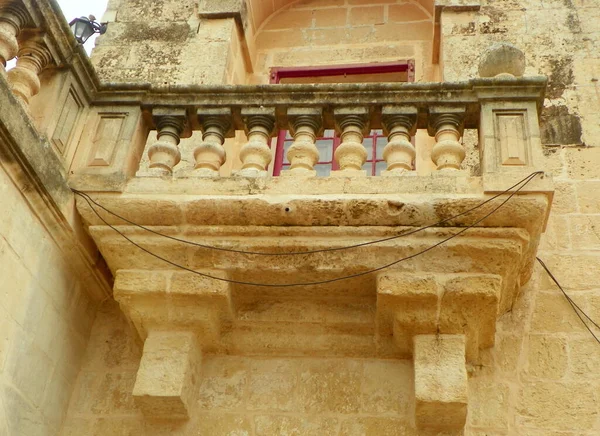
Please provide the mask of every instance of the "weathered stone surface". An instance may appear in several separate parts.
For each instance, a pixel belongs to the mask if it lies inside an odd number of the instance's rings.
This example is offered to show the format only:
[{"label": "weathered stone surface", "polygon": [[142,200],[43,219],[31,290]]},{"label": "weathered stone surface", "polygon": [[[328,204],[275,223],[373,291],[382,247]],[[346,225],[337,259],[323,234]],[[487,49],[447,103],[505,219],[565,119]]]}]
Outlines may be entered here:
[{"label": "weathered stone surface", "polygon": [[493,77],[506,74],[518,77],[523,75],[525,71],[525,54],[515,46],[509,43],[497,43],[488,48],[481,56],[479,63],[479,73],[480,77]]},{"label": "weathered stone surface", "polygon": [[195,334],[191,332],[151,331],[145,341],[143,352],[133,391],[133,395],[137,405],[148,418],[188,418],[191,414],[191,409],[195,404],[199,383],[201,359],[201,351]]},{"label": "weathered stone surface", "polygon": [[415,418],[418,428],[449,429],[461,429],[465,424],[467,413],[467,375],[465,365],[465,337],[460,335],[416,335],[414,340],[415,400]]}]

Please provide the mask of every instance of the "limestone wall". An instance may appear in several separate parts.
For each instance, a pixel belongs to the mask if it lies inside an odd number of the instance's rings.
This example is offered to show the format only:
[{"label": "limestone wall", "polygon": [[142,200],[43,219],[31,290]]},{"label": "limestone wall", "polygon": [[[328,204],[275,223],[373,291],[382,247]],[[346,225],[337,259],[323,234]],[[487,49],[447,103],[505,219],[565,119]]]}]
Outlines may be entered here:
[{"label": "limestone wall", "polygon": [[0,435],[56,435],[61,426],[76,379],[95,315],[96,306],[76,278],[75,274],[48,230],[42,224],[8,174],[0,168],[0,277]]}]

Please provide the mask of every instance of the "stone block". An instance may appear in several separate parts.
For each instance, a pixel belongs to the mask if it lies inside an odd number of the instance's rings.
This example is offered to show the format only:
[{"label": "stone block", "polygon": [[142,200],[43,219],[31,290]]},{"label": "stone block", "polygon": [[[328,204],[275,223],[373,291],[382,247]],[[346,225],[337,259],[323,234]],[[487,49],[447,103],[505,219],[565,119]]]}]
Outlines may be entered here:
[{"label": "stone block", "polygon": [[564,338],[541,335],[530,335],[527,358],[527,374],[532,377],[548,379],[560,379],[565,375],[567,368],[567,344]]},{"label": "stone block", "polygon": [[190,332],[169,332],[151,331],[145,341],[143,353],[133,392],[134,399],[137,405],[148,418],[188,418],[195,401],[200,372],[201,354],[195,335]]},{"label": "stone block", "polygon": [[411,361],[405,360],[375,360],[363,362],[363,370],[361,396],[361,412],[369,414],[381,414],[392,413],[402,415],[406,414],[409,409],[409,399],[411,395],[411,389],[413,374]]},{"label": "stone block", "polygon": [[329,436],[334,436],[338,435],[339,419],[334,417],[306,416],[264,415],[259,415],[254,417],[255,435],[260,436],[283,435]]},{"label": "stone block", "polygon": [[410,424],[405,419],[394,417],[381,416],[375,417],[357,417],[353,416],[346,419],[342,422],[341,427],[340,435],[349,436],[416,436],[420,434],[412,428]]},{"label": "stone block", "polygon": [[576,184],[577,196],[580,212],[586,214],[595,214],[600,213],[600,181],[587,181],[585,182],[580,182]]},{"label": "stone block", "polygon": [[250,374],[250,368],[246,359],[237,357],[219,356],[210,356],[203,362],[202,379],[199,395],[199,407],[206,410],[217,411],[223,409],[229,410],[243,408],[248,394],[248,381]]},{"label": "stone block", "polygon": [[298,388],[298,370],[301,364],[291,359],[257,359],[252,361],[248,391],[249,398],[248,407],[255,410],[286,411],[293,412],[298,406],[295,396],[296,389]]},{"label": "stone block", "polygon": [[467,378],[465,354],[465,335],[417,335],[414,339],[415,405],[415,420],[418,428],[431,429],[458,430],[464,427],[467,414]]},{"label": "stone block", "polygon": [[491,377],[474,377],[469,380],[469,424],[474,427],[479,427],[499,429],[507,429],[508,425],[508,420],[510,400],[509,385],[504,383],[500,383]]},{"label": "stone block", "polygon": [[360,361],[348,360],[315,360],[306,362],[299,375],[299,402],[306,413],[340,413],[344,414],[357,413],[360,407],[360,395],[362,372],[362,366]]},{"label": "stone block", "polygon": [[547,430],[539,434],[548,434],[552,431],[590,431],[595,427],[598,416],[598,400],[596,396],[597,387],[588,382],[579,383],[569,382],[540,382],[526,384],[521,390],[518,395],[516,411],[518,425]]},{"label": "stone block", "polygon": [[573,215],[569,217],[569,225],[562,229],[564,233],[568,233],[564,231],[568,228],[571,237],[572,245],[579,250],[600,250],[600,214],[595,214],[591,215]]}]

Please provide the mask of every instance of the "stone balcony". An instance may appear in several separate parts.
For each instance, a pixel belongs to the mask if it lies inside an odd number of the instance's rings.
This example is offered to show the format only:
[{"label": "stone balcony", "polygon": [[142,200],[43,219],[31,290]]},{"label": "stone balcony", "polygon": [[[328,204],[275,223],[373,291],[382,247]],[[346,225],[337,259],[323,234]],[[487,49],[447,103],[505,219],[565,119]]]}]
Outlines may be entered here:
[{"label": "stone balcony", "polygon": [[[458,83],[416,84],[295,85],[170,89],[116,90],[99,94],[89,116],[70,184],[105,208],[131,221],[124,221],[78,196],[77,207],[115,278],[114,295],[146,345],[133,395],[148,416],[187,417],[200,373],[202,353],[272,356],[299,355],[412,358],[415,365],[415,420],[420,428],[462,428],[467,406],[466,363],[477,363],[480,350],[493,346],[497,318],[510,309],[530,276],[538,243],[549,213],[553,190],[549,176],[538,173],[511,198],[506,193],[469,214],[465,212],[537,171],[541,155],[538,118],[547,79],[541,77],[498,77]],[[360,169],[366,155],[361,139],[370,129],[383,129],[389,140],[383,154],[388,168],[378,177],[369,177]],[[335,129],[341,140],[335,156],[340,169],[327,177],[316,177],[313,166],[319,159],[313,142],[323,128]],[[277,178],[268,175],[271,139],[279,129],[290,129],[295,141],[288,153],[291,169]],[[245,130],[248,140],[239,153],[243,168],[227,178],[218,175],[225,158],[223,142],[237,130]],[[172,175],[180,156],[179,139],[200,129],[204,139],[194,148],[195,168]],[[430,154],[437,170],[419,176],[419,142],[411,140],[418,129],[437,139]],[[464,167],[463,129],[477,129],[479,137],[479,173]],[[159,139],[149,147],[149,170],[137,173],[148,130],[157,129]],[[401,237],[397,235],[426,226],[432,227]],[[152,253],[135,247],[133,241]]]},{"label": "stone balcony", "polygon": [[[531,274],[538,243],[549,214],[553,191],[552,180],[542,172],[526,180],[541,167],[539,120],[546,84],[546,77],[518,77],[511,65],[471,81],[452,83],[242,86],[156,88],[145,85],[100,85],[64,26],[48,18],[56,4],[29,0],[4,7],[1,16],[0,54],[5,61],[21,53],[16,68],[8,72],[8,82],[23,111],[16,114],[29,122],[48,147],[30,152],[29,159],[60,159],[68,170],[70,187],[89,197],[77,196],[76,204],[85,228],[106,261],[114,279],[114,294],[145,346],[133,394],[147,418],[186,418],[192,411],[202,372],[202,355],[213,353],[267,356],[340,356],[414,359],[415,424],[422,429],[462,429],[467,408],[467,363],[477,363],[480,350],[494,346],[496,320],[511,308]],[[369,177],[361,170],[366,154],[361,138],[372,129],[382,129],[389,138],[383,153],[387,168],[380,177]],[[326,177],[317,177],[313,168],[319,157],[314,141],[323,129],[334,129],[342,141],[335,154],[339,170]],[[271,137],[288,128],[295,140],[288,153],[290,169],[277,178],[269,175]],[[227,158],[223,145],[235,132],[245,131],[247,142],[240,151],[241,169],[224,178],[219,170]],[[173,172],[181,157],[179,142],[199,130],[204,138],[195,146],[193,169]],[[478,157],[469,165],[464,164],[465,146],[461,139],[466,128],[478,131]],[[150,131],[157,130],[157,141],[148,148],[148,170],[139,170]],[[418,138],[436,138],[429,151]],[[55,107],[45,104],[49,98],[62,103]],[[499,195],[512,186],[515,195]]]}]

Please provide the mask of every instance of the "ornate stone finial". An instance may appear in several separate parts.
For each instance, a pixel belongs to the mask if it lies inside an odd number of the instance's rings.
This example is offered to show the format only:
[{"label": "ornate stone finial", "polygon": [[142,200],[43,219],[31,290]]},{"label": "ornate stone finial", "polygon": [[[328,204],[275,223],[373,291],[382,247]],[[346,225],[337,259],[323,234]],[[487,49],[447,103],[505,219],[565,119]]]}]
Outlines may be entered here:
[{"label": "ornate stone finial", "polygon": [[438,170],[459,170],[462,163],[466,155],[464,147],[460,144],[459,140],[463,134],[464,124],[465,107],[440,106],[436,107],[430,107],[430,122],[428,130],[430,135],[436,137],[436,143],[432,150],[431,158],[436,165]]},{"label": "ornate stone finial", "polygon": [[413,170],[413,162],[416,156],[416,151],[414,146],[410,141],[416,130],[417,108],[413,106],[385,106],[382,110],[382,121],[385,133],[388,135],[388,143],[383,151],[383,157],[387,164],[387,169],[386,174],[390,175],[393,171],[394,175]]},{"label": "ornate stone finial", "polygon": [[12,88],[13,93],[27,105],[31,97],[39,93],[41,85],[38,76],[44,68],[48,66],[52,60],[51,54],[44,44],[40,41],[34,40],[29,40],[18,50],[16,67],[10,70],[7,75]]},{"label": "ornate stone finial", "polygon": [[17,37],[22,29],[28,21],[28,15],[24,7],[21,4],[15,3],[3,8],[0,12],[0,72],[4,72],[7,61],[13,59],[17,54],[19,49],[18,44]]},{"label": "ornate stone finial", "polygon": [[505,42],[501,42],[491,45],[481,56],[479,66],[479,73],[480,77],[501,77],[510,78],[523,76],[525,69],[525,57],[524,53],[512,44]]},{"label": "ornate stone finial", "polygon": [[226,152],[223,146],[226,136],[231,129],[232,124],[231,119],[231,109],[200,109],[197,115],[203,131],[203,142],[194,149],[195,169],[196,170],[194,175],[208,177],[218,177],[220,169],[226,159]]},{"label": "ornate stone finial", "polygon": [[337,128],[340,132],[341,144],[336,150],[334,156],[340,168],[340,171],[362,171],[362,167],[367,158],[367,152],[363,144],[364,135],[368,132],[369,125],[368,118],[369,113],[367,108],[361,107],[345,108],[335,109],[334,114]]},{"label": "ornate stone finial", "polygon": [[275,110],[272,108],[261,108],[244,108],[241,113],[245,124],[248,141],[240,150],[240,158],[242,162],[242,169],[236,174],[244,176],[253,176],[266,175],[266,170],[272,159],[272,154],[269,146],[269,142],[274,132],[275,124]]},{"label": "ornate stone finial", "polygon": [[153,110],[153,116],[157,130],[157,141],[149,148],[148,153],[150,161],[149,167],[160,175],[171,175],[173,171],[174,166],[180,162],[181,156],[178,146],[186,121],[185,110]]},{"label": "ornate stone finial", "polygon": [[319,151],[315,144],[318,133],[322,127],[322,110],[315,108],[290,108],[288,111],[288,116],[291,134],[293,135],[294,141],[287,153],[287,157],[291,165],[289,170],[293,173],[305,173],[314,171],[314,165],[319,161]]}]

